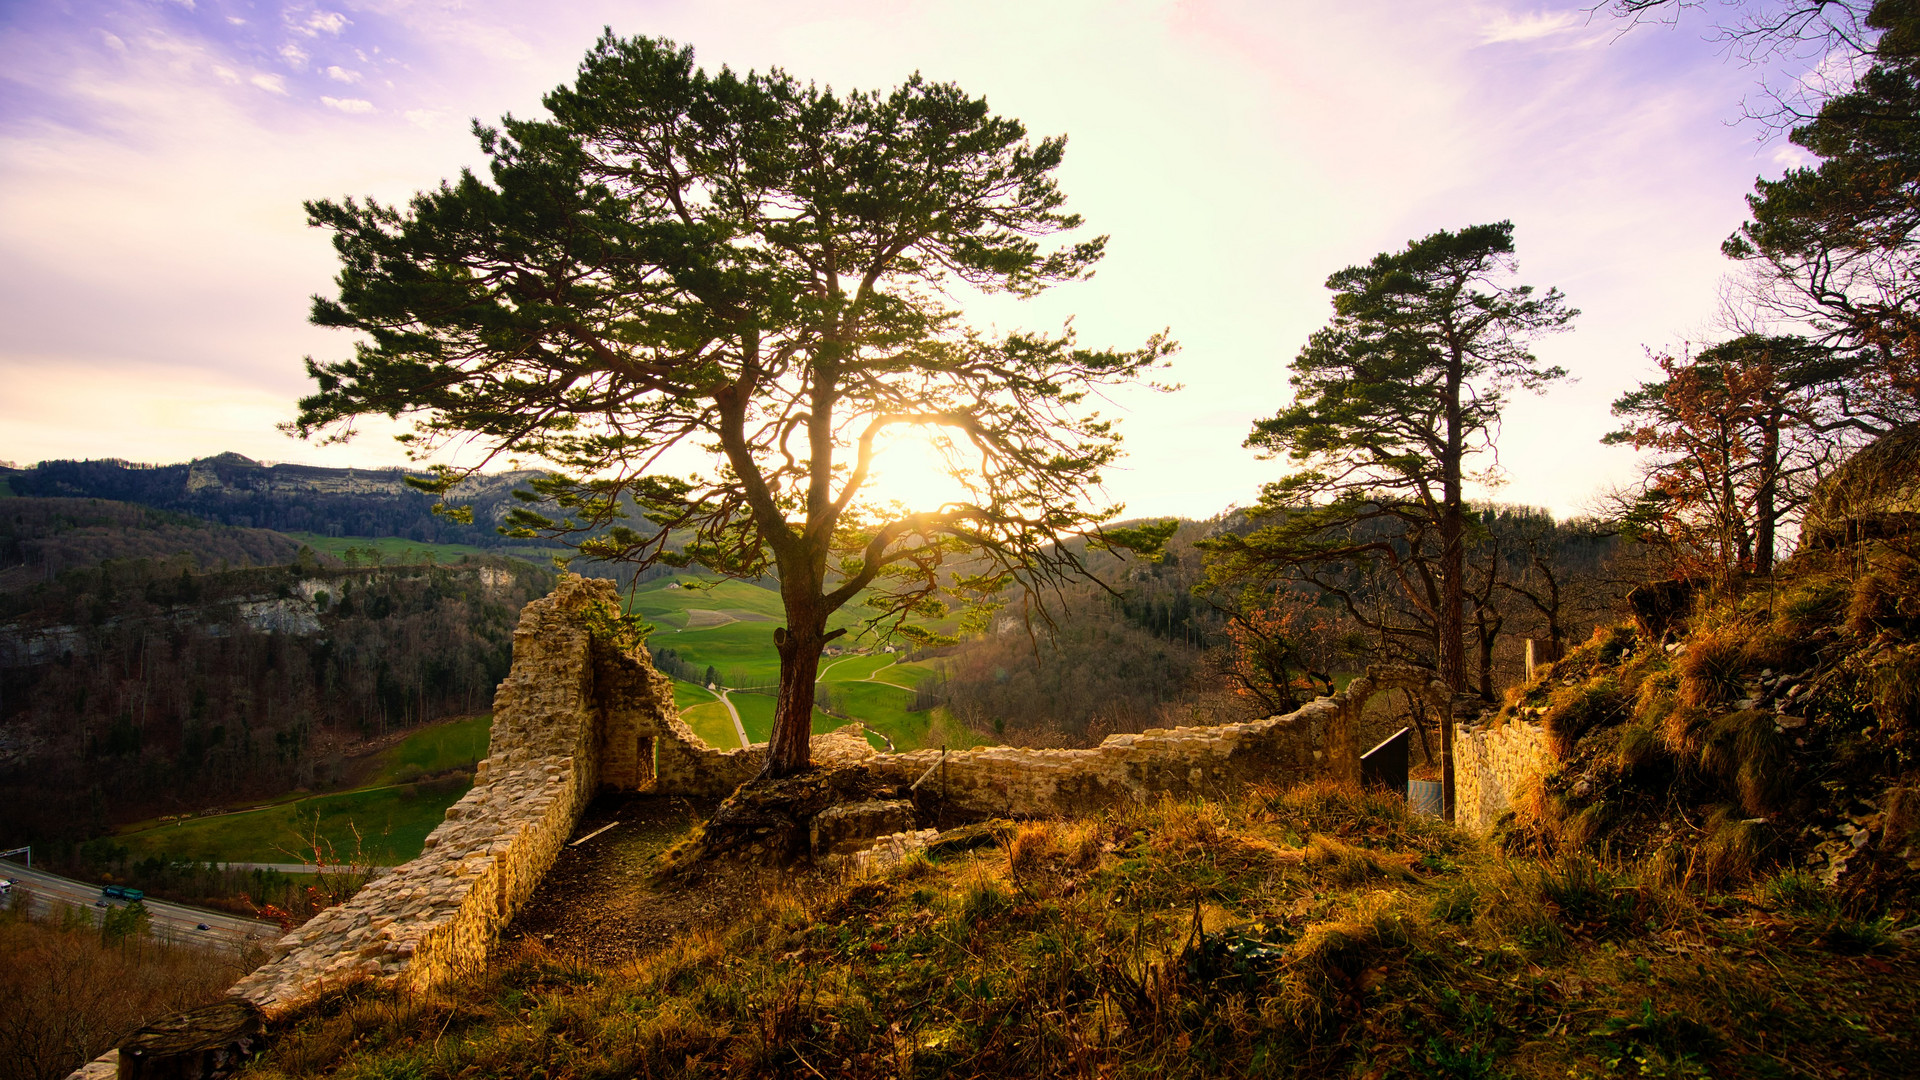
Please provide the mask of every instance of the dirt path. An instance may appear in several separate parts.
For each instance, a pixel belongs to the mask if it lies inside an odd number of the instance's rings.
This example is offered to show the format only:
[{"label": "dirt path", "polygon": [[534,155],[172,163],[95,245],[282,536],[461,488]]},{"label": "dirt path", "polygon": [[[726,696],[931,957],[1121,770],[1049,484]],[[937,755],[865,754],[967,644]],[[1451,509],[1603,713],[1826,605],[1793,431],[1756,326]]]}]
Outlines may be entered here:
[{"label": "dirt path", "polygon": [[803,890],[818,884],[810,878],[745,867],[729,868],[684,887],[656,891],[646,880],[656,856],[706,818],[717,803],[646,794],[603,796],[590,805],[573,834],[577,840],[616,820],[620,824],[577,846],[566,846],[528,904],[504,932],[503,945],[533,941],[554,952],[604,964],[618,963],[648,954],[693,929],[723,927],[754,906],[755,899],[772,892]]}]

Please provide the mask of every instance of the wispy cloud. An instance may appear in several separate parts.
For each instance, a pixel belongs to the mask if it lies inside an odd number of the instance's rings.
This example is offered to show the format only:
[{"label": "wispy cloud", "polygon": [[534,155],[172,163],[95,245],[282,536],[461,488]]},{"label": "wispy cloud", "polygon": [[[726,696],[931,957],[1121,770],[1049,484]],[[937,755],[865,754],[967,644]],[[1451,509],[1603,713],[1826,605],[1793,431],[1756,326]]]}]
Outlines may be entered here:
[{"label": "wispy cloud", "polygon": [[289,43],[279,50],[280,57],[295,69],[304,69],[310,57],[308,53],[295,44]]},{"label": "wispy cloud", "polygon": [[1480,40],[1485,44],[1534,41],[1551,37],[1581,28],[1587,23],[1587,13],[1580,11],[1514,13],[1499,10],[1480,26]]},{"label": "wispy cloud", "polygon": [[1815,165],[1819,159],[1809,152],[1798,146],[1788,143],[1781,143],[1770,156],[1773,162],[1787,169],[1807,168]]},{"label": "wispy cloud", "polygon": [[[694,44],[706,69],[782,67],[839,88],[893,86],[917,68],[957,82],[1039,133],[1072,132],[1061,181],[1092,228],[1115,237],[1099,279],[1023,304],[968,311],[1004,326],[1051,326],[1070,313],[1089,342],[1122,345],[1169,325],[1187,346],[1174,375],[1187,390],[1145,402],[1125,422],[1134,453],[1113,486],[1134,512],[1208,514],[1251,495],[1279,469],[1240,450],[1248,421],[1286,402],[1286,359],[1327,317],[1326,274],[1437,229],[1511,218],[1517,223],[1524,281],[1563,287],[1586,314],[1576,333],[1542,344],[1542,358],[1580,372],[1578,390],[1515,403],[1501,446],[1513,479],[1500,498],[1571,509],[1615,467],[1591,440],[1606,426],[1605,402],[1643,378],[1640,350],[1713,313],[1721,240],[1741,221],[1751,179],[1800,160],[1724,124],[1753,78],[1691,35],[1636,32],[1617,39],[1604,17],[1585,23],[1586,0],[1473,0],[1445,6],[1371,0],[1307,7],[1248,0],[1141,0],[1123,5],[990,0],[669,3],[592,0],[537,6],[518,0],[212,0],[197,14],[163,0],[92,0],[87,4],[14,4],[0,54],[0,364],[0,412],[0,458],[113,455],[164,461],[231,448],[255,457],[361,464],[391,462],[393,445],[371,437],[343,447],[293,446],[272,430],[307,387],[298,357],[339,357],[351,343],[305,322],[307,296],[328,290],[337,259],[299,210],[303,199],[354,194],[394,202],[480,161],[465,118],[531,112],[605,25]],[[219,410],[150,409],[141,401],[226,401]],[[1034,32],[1009,39],[1001,26],[1031,19]],[[293,68],[279,50],[291,41],[305,58]],[[1216,197],[1191,197],[1199,175]]]},{"label": "wispy cloud", "polygon": [[[337,12],[315,11],[307,14],[304,20],[294,22],[294,30],[310,37],[316,37],[323,33],[337,37],[351,22],[342,14]],[[288,14],[290,22],[297,17],[291,10]]]}]

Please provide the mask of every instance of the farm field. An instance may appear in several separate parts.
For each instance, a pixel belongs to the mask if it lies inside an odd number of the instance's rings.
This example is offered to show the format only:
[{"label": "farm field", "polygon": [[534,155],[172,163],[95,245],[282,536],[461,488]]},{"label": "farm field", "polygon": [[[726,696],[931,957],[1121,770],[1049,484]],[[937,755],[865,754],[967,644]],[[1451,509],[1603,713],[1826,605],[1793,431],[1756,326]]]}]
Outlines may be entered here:
[{"label": "farm field", "polygon": [[[739,581],[717,581],[709,588],[687,588],[688,577],[646,583],[629,596],[628,610],[657,626],[648,644],[657,649],[670,649],[697,672],[712,668],[724,686],[770,690],[778,682],[779,664],[772,633],[782,622],[781,598],[774,591]],[[897,654],[873,653],[823,657],[819,688],[831,699],[834,716],[816,709],[812,728],[819,734],[858,719],[902,751],[926,747],[979,745],[984,741],[939,709],[909,712],[917,682],[935,672],[929,665],[897,662]],[[675,693],[683,718],[703,740],[718,748],[731,748],[739,742],[726,706],[698,687],[676,682]],[[771,693],[736,691],[730,696],[750,740],[763,743],[770,736],[775,700]],[[844,609],[829,624],[848,628],[852,639],[858,616]],[[856,647],[872,647],[855,639]]]},{"label": "farm field", "polygon": [[393,865],[419,855],[426,836],[442,821],[446,809],[471,787],[470,773],[423,781],[418,778],[470,768],[486,754],[491,716],[482,714],[420,729],[381,753],[367,785],[344,792],[290,796],[257,810],[241,810],[223,815],[135,825],[115,838],[137,859],[159,857],[226,862],[302,862],[312,857],[312,837],[319,837],[338,859],[353,856],[357,829],[361,854],[376,865]]},{"label": "farm field", "polygon": [[167,823],[116,837],[135,860],[151,857],[223,862],[298,862],[312,858],[314,837],[321,839],[322,851],[341,861],[353,856],[356,850],[372,865],[395,865],[419,855],[427,835],[442,822],[446,810],[472,786],[470,778],[452,777],[437,781],[364,788],[338,793],[312,796],[255,810]]},{"label": "farm field", "polygon": [[439,562],[456,562],[464,556],[496,555],[543,563],[550,555],[566,553],[561,549],[528,546],[491,549],[461,544],[442,544],[418,542],[399,537],[362,537],[346,536],[334,537],[308,532],[287,532],[286,535],[320,552],[344,559],[349,548],[363,552],[369,549],[377,550],[384,561],[400,564],[415,564],[431,558]]}]

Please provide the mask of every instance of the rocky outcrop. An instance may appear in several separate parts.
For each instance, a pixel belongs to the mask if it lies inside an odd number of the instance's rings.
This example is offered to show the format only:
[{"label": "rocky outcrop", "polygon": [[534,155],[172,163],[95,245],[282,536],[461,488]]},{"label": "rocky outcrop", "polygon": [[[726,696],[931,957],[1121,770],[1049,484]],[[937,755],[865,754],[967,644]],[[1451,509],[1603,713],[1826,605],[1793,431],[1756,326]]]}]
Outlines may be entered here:
[{"label": "rocky outcrop", "polygon": [[1803,518],[1801,548],[1834,548],[1862,540],[1920,532],[1920,425],[1911,425],[1892,431],[1862,449],[1819,484]]}]

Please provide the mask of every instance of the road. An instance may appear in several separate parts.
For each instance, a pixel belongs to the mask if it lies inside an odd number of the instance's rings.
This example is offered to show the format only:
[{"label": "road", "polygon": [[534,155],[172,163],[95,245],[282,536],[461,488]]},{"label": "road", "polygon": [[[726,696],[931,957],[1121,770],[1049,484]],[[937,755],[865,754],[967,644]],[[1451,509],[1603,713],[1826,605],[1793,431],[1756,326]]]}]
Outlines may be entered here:
[{"label": "road", "polygon": [[717,692],[716,696],[723,702],[728,710],[737,733],[742,748],[749,748],[752,744],[745,730],[739,713],[729,697],[730,691],[724,689]]},{"label": "road", "polygon": [[[197,944],[264,947],[281,937],[283,932],[276,924],[149,898],[142,901],[150,915],[150,931],[155,938]],[[97,916],[103,909],[95,904],[102,899],[100,886],[61,877],[11,862],[0,862],[0,877],[14,879],[13,892],[23,896],[31,911],[38,914],[63,904]],[[108,899],[107,904],[116,907],[125,906],[125,901]],[[205,924],[208,930],[196,929]]]}]

